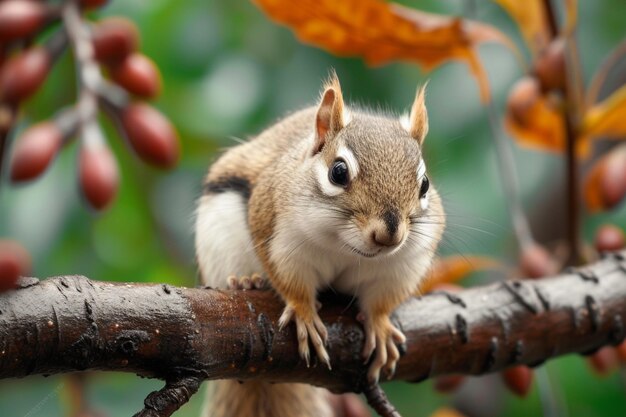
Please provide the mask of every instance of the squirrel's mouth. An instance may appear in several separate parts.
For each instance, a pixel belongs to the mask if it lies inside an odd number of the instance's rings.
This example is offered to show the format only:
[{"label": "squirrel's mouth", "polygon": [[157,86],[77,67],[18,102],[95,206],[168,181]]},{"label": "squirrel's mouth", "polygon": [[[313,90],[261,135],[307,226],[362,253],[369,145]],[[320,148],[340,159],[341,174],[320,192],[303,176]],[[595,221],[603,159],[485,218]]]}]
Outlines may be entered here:
[{"label": "squirrel's mouth", "polygon": [[369,253],[365,252],[362,251],[350,245],[348,245],[351,251],[361,256],[365,257],[370,258],[374,257],[380,253],[381,251],[380,249],[374,252]]}]

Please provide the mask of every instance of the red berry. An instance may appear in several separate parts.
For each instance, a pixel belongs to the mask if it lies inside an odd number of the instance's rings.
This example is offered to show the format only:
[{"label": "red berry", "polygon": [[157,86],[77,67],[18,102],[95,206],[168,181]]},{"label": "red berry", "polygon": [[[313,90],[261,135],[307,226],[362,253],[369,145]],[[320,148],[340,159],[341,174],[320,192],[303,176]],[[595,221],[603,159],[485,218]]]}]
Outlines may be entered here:
[{"label": "red berry", "polygon": [[150,98],[154,97],[159,94],[161,87],[161,83],[160,74],[155,64],[148,58],[144,55],[137,53],[130,54],[121,62],[111,67],[110,75],[112,79],[131,93],[141,97]]},{"label": "red berry", "polygon": [[549,44],[547,48],[542,53],[534,64],[534,71],[541,85],[544,90],[560,89],[564,87],[566,82],[565,59],[565,40],[558,38]]},{"label": "red berry", "polygon": [[610,209],[616,206],[623,200],[626,195],[626,146],[620,145],[598,160],[587,174],[584,184],[584,195],[586,204],[589,210],[593,212]]},{"label": "red berry", "polygon": [[0,292],[15,288],[18,278],[29,271],[31,262],[29,254],[21,245],[9,240],[0,240]]},{"label": "red berry", "polygon": [[145,161],[156,166],[163,168],[169,168],[175,165],[179,158],[180,146],[178,137],[176,132],[168,120],[160,112],[146,104],[140,103],[135,103],[126,108],[122,115],[122,125],[125,132],[131,145],[140,157]]},{"label": "red berry", "polygon": [[46,19],[46,10],[45,5],[39,2],[23,0],[7,0],[0,3],[0,42],[6,42],[26,37],[36,32],[44,23]]},{"label": "red berry", "polygon": [[600,349],[588,358],[588,363],[597,374],[602,375],[606,375],[610,373],[619,367],[619,358],[618,353],[615,348],[607,346]]},{"label": "red berry", "polygon": [[604,175],[602,183],[604,190],[605,201],[609,207],[613,207],[619,204],[626,195],[626,146],[620,146],[610,152],[606,159]]},{"label": "red berry", "polygon": [[450,393],[454,391],[461,385],[464,380],[464,376],[460,375],[447,375],[441,376],[436,378],[434,384],[434,389],[442,393]]},{"label": "red berry", "polygon": [[112,153],[105,145],[100,146],[83,146],[80,151],[79,160],[79,178],[80,186],[87,201],[92,207],[98,210],[103,209],[112,202],[117,192],[119,180],[119,175],[116,161]]},{"label": "red berry", "polygon": [[525,397],[529,392],[533,377],[533,373],[531,369],[523,365],[519,365],[506,369],[502,372],[502,377],[505,384],[513,393],[521,397]]},{"label": "red berry", "polygon": [[45,79],[50,68],[50,56],[46,49],[39,47],[33,47],[14,57],[5,63],[0,73],[0,99],[14,103],[29,97],[38,89]]},{"label": "red berry", "polygon": [[559,265],[547,250],[543,246],[536,244],[530,244],[521,249],[519,264],[522,272],[527,278],[538,278],[555,274],[559,271]]},{"label": "red berry", "polygon": [[529,125],[531,114],[531,110],[540,97],[540,88],[537,79],[533,77],[525,76],[517,81],[512,88],[507,100],[507,110],[511,116],[519,125],[524,126]]},{"label": "red berry", "polygon": [[596,232],[594,244],[597,250],[602,251],[616,251],[625,247],[626,247],[626,238],[622,229],[614,225],[607,224],[600,227]]},{"label": "red berry", "polygon": [[121,61],[138,48],[138,32],[136,26],[130,21],[126,19],[117,17],[102,20],[94,26],[92,33],[92,37],[95,54],[95,58],[101,62],[116,63]]},{"label": "red berry", "polygon": [[17,182],[30,180],[35,178],[43,173],[57,154],[61,146],[63,138],[63,134],[56,124],[47,121],[34,125],[26,130],[17,140],[11,163],[10,176],[12,181]]}]

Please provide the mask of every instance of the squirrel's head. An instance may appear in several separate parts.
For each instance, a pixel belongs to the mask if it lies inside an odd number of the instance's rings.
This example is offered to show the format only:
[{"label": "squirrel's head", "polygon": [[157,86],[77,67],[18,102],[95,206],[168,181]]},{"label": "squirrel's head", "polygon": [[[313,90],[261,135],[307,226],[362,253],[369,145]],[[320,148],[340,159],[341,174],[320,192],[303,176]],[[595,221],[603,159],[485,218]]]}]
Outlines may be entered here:
[{"label": "squirrel's head", "polygon": [[347,109],[343,101],[339,80],[333,71],[329,81],[325,84],[315,120],[313,146],[309,154],[312,162],[316,193],[323,201],[328,213],[319,213],[320,217],[329,217],[323,222],[337,231],[337,242],[343,251],[362,257],[371,257],[399,252],[403,247],[416,246],[422,250],[434,251],[443,229],[443,211],[438,194],[429,180],[422,152],[422,145],[428,130],[428,121],[425,103],[425,86],[418,89],[409,116],[400,119],[374,113]]}]

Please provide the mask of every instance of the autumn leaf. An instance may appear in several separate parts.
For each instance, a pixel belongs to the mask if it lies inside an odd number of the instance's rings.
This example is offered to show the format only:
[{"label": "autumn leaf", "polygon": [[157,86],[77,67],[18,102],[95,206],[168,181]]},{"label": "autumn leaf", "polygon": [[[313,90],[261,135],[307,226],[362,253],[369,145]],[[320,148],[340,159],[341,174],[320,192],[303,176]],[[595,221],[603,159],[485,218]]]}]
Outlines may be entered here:
[{"label": "autumn leaf", "polygon": [[511,135],[523,145],[544,150],[560,152],[565,148],[565,129],[559,109],[542,94],[538,81],[533,77],[527,76],[520,79],[513,87],[508,98],[505,119],[505,126]]},{"label": "autumn leaf", "polygon": [[[561,153],[565,151],[566,135],[564,121],[561,108],[558,100],[553,100],[550,95],[542,92],[539,81],[534,76],[525,76],[518,80],[509,93],[504,121],[505,129],[517,140],[520,145],[539,150]],[[584,158],[590,154],[591,144],[588,137],[581,135],[576,144],[576,152],[579,157]]]},{"label": "autumn leaf", "polygon": [[436,260],[426,281],[420,286],[419,291],[420,295],[431,291],[437,286],[443,284],[451,284],[457,282],[471,273],[477,271],[489,269],[494,269],[500,266],[499,261],[488,257],[474,256],[463,256],[459,255],[442,258]]},{"label": "autumn leaf", "polygon": [[492,0],[505,10],[516,23],[526,42],[533,56],[537,56],[548,44],[551,37],[547,18],[545,13],[544,0],[529,0],[525,1],[513,0]]},{"label": "autumn leaf", "polygon": [[591,212],[597,212],[611,208],[619,204],[626,195],[626,145],[621,145],[604,156],[595,163],[587,175],[584,184],[584,200],[587,207]]},{"label": "autumn leaf", "polygon": [[610,96],[587,111],[583,121],[580,134],[584,136],[621,137],[626,138],[626,83],[610,95]]},{"label": "autumn leaf", "polygon": [[293,29],[300,40],[315,45],[335,54],[345,56],[360,56],[373,66],[396,60],[413,61],[428,71],[450,60],[460,60],[466,62],[479,81],[482,101],[486,102],[489,98],[489,90],[486,76],[476,53],[476,46],[484,42],[498,42],[516,51],[511,41],[494,27],[481,23],[423,12],[380,0],[304,0],[295,2],[287,0],[254,0],[273,19]]},{"label": "autumn leaf", "polygon": [[[545,6],[545,0],[528,0],[524,1],[514,0],[492,0],[505,10],[516,23],[530,50],[533,56],[538,56],[550,42],[552,35]],[[565,0],[564,4],[565,12],[565,21],[561,33],[566,36],[572,33],[576,26],[578,9],[577,0]]]}]

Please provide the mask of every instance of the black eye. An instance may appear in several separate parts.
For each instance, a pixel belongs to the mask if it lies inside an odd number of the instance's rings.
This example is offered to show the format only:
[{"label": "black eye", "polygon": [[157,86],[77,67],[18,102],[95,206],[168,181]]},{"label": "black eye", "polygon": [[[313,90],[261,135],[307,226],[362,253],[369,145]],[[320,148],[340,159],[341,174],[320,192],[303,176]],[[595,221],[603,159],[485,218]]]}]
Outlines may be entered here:
[{"label": "black eye", "polygon": [[424,197],[429,189],[429,180],[427,176],[424,176],[420,187],[419,196],[420,199]]},{"label": "black eye", "polygon": [[333,164],[329,171],[329,178],[330,182],[336,185],[344,187],[348,185],[349,181],[348,168],[346,162],[338,159]]}]

